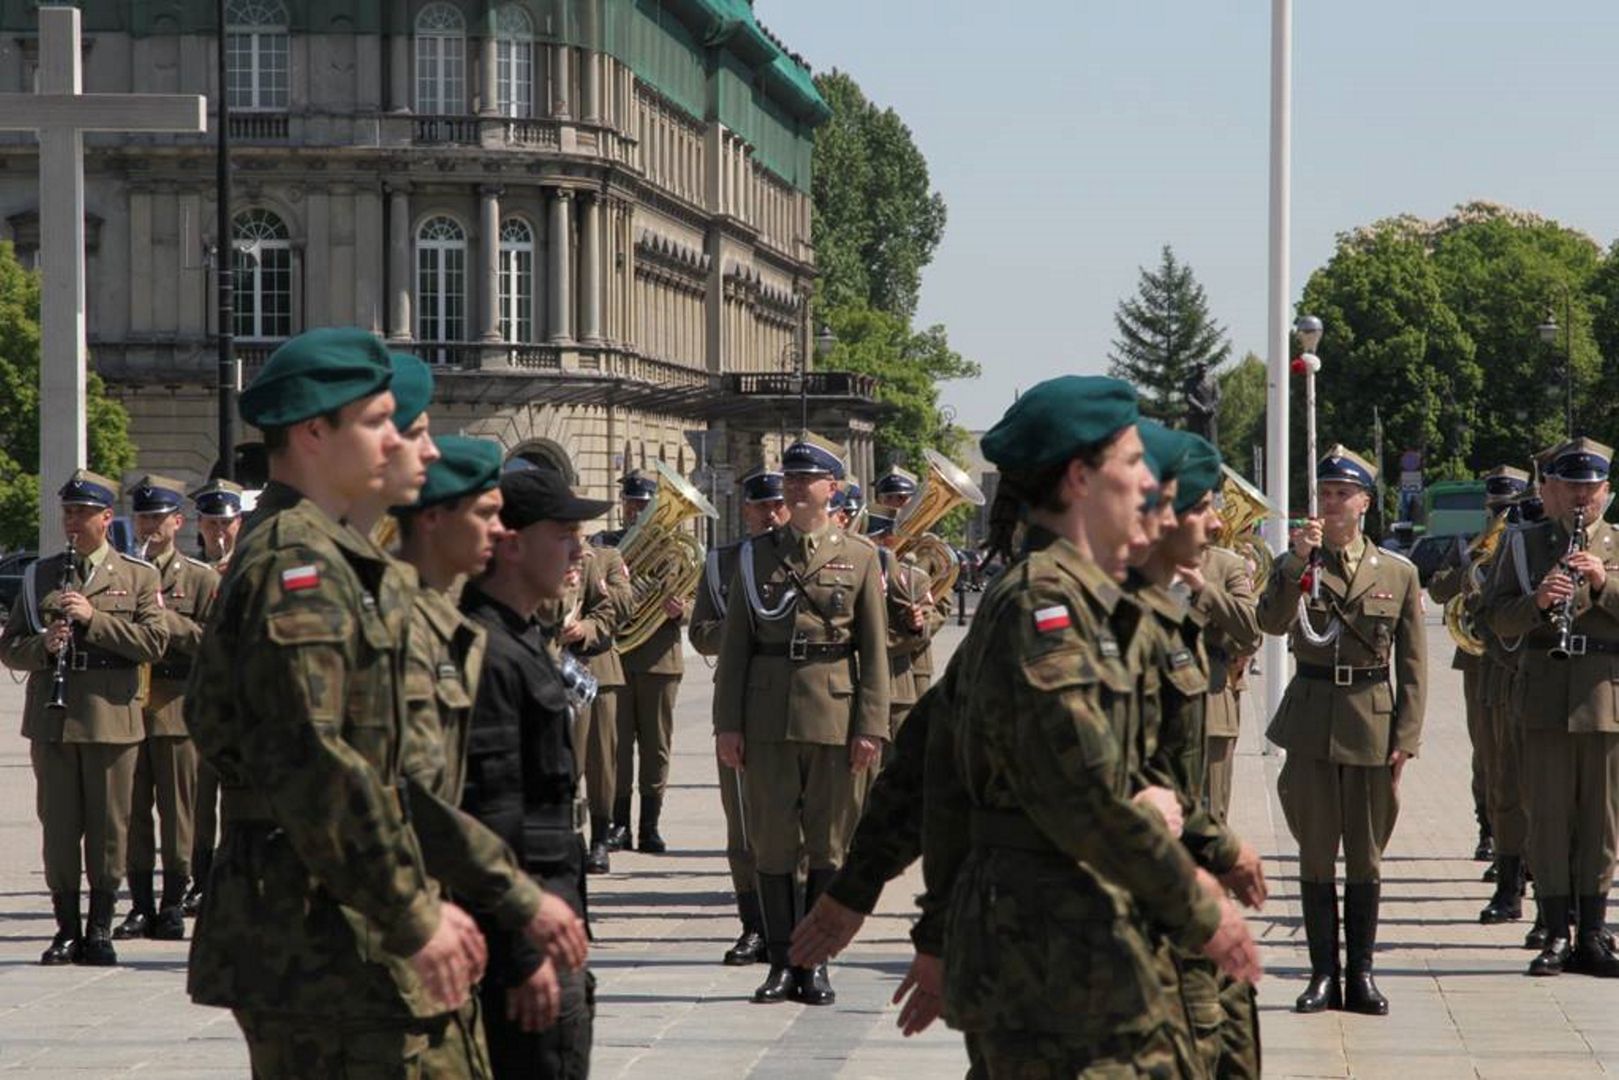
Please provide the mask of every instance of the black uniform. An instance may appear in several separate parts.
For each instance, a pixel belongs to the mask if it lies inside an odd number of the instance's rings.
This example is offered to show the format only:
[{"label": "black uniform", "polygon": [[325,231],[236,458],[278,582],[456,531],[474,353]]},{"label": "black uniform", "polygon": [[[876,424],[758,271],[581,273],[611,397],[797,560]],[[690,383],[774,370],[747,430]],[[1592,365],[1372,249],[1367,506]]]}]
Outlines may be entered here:
[{"label": "black uniform", "polygon": [[[462,595],[461,611],[488,631],[487,649],[472,720],[462,809],[484,822],[510,845],[522,866],[548,891],[565,899],[582,918],[586,914],[583,840],[576,826],[574,752],[571,742],[571,711],[567,692],[537,621],[524,618],[469,583]],[[557,971],[562,994],[558,1023],[543,1032],[528,1035],[506,1018],[505,991],[524,982],[544,958],[521,934],[512,934],[491,923],[481,923],[490,947],[487,973],[481,990],[490,1057],[497,1077],[583,1078],[588,1075],[594,1013],[594,976],[587,971]]]}]

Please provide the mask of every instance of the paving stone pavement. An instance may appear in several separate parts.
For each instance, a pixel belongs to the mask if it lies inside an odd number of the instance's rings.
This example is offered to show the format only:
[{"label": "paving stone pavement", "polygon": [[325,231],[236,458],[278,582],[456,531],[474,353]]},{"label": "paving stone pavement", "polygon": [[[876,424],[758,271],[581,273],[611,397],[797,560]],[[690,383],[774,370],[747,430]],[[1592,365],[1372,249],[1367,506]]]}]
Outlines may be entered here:
[{"label": "paving stone pavement", "polygon": [[[1269,974],[1260,991],[1267,1077],[1574,1077],[1619,1071],[1619,987],[1572,975],[1543,981],[1524,978],[1523,924],[1486,929],[1475,920],[1489,893],[1470,857],[1474,841],[1460,684],[1442,626],[1429,619],[1432,688],[1423,754],[1404,774],[1401,817],[1388,853],[1378,978],[1394,1010],[1386,1019],[1332,1013],[1302,1018],[1289,1011],[1307,965],[1298,918],[1295,850],[1273,793],[1280,757],[1261,755],[1258,722],[1251,709],[1237,764],[1235,824],[1265,855],[1273,897],[1251,926],[1262,941]],[[594,1059],[596,1077],[948,1077],[966,1071],[958,1036],[941,1028],[907,1041],[898,1035],[888,1001],[908,962],[907,913],[920,881],[915,870],[888,889],[881,910],[832,971],[840,1002],[835,1007],[753,1006],[747,1000],[763,969],[727,969],[717,962],[735,933],[707,718],[711,686],[702,660],[690,656],[682,690],[664,832],[674,846],[669,856],[614,855],[613,875],[592,879],[596,941],[591,962],[601,982]],[[116,969],[40,968],[36,962],[53,929],[43,885],[26,742],[15,734],[22,690],[0,676],[0,971],[0,1072],[23,1077],[245,1077],[245,1053],[228,1014],[191,1005],[184,994],[185,944],[156,942],[119,943],[124,964]],[[952,648],[961,632],[950,627],[941,642]]]}]

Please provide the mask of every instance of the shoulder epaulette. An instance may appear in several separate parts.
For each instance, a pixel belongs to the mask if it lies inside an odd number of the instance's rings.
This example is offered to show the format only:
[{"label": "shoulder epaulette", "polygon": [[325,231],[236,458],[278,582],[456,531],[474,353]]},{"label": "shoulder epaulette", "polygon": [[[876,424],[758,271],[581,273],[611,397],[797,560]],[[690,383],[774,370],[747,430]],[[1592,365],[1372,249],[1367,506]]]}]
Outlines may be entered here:
[{"label": "shoulder epaulette", "polygon": [[1384,556],[1390,557],[1408,566],[1415,570],[1416,566],[1410,559],[1400,553],[1377,547],[1376,552]]},{"label": "shoulder epaulette", "polygon": [[138,556],[125,552],[118,552],[121,558],[128,562],[146,567],[157,571],[155,565],[147,560]]},{"label": "shoulder epaulette", "polygon": [[213,570],[214,568],[204,561],[190,556],[182,554],[181,557],[187,562],[200,568]]}]

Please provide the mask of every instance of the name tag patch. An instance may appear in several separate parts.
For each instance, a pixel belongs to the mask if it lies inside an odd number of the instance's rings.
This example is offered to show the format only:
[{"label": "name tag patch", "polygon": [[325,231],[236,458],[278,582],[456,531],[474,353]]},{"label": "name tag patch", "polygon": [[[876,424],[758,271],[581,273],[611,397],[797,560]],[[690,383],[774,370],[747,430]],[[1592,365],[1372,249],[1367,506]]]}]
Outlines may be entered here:
[{"label": "name tag patch", "polygon": [[1062,606],[1052,606],[1035,611],[1033,615],[1036,630],[1042,633],[1048,633],[1069,628],[1072,624],[1070,614],[1067,608]]},{"label": "name tag patch", "polygon": [[1169,657],[1170,668],[1177,669],[1192,665],[1194,662],[1194,655],[1189,649],[1180,649],[1171,653]]},{"label": "name tag patch", "polygon": [[1099,647],[1101,654],[1104,658],[1117,659],[1121,656],[1120,648],[1116,640],[1109,637],[1110,638],[1102,638],[1099,642]]},{"label": "name tag patch", "polygon": [[300,591],[319,587],[319,577],[318,568],[312,564],[284,570],[281,575],[281,583],[284,590],[289,591]]}]

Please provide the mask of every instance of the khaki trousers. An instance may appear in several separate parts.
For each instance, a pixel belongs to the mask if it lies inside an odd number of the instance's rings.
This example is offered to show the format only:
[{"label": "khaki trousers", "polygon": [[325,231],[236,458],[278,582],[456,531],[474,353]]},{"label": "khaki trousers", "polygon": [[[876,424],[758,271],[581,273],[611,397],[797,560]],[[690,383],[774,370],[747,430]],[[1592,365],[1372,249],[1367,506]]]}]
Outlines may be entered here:
[{"label": "khaki trousers", "polygon": [[1523,761],[1524,731],[1519,718],[1504,695],[1487,706],[1496,747],[1490,774],[1490,814],[1498,856],[1521,856],[1525,854],[1528,828],[1524,791]]},{"label": "khaki trousers", "polygon": [[847,746],[793,742],[767,743],[750,741],[746,744],[743,774],[748,833],[759,874],[793,874],[798,867],[801,841],[807,870],[838,869],[859,816],[869,779],[869,769],[857,776],[850,771]]},{"label": "khaki trousers", "polygon": [[1539,896],[1585,896],[1607,893],[1613,879],[1617,831],[1615,798],[1619,791],[1619,734],[1597,733],[1572,734],[1555,730],[1525,731],[1524,760],[1529,828],[1528,853]]},{"label": "khaki trousers", "polygon": [[[189,876],[191,869],[197,777],[197,756],[189,737],[150,736],[139,745],[134,775],[131,813],[128,830],[128,870],[130,875],[151,873],[155,870],[159,841],[161,846],[162,866],[165,872]],[[160,838],[154,838],[153,811],[155,807],[160,820]]]},{"label": "khaki trousers", "polygon": [[1341,765],[1324,760],[1305,759],[1289,753],[1278,778],[1278,795],[1290,830],[1300,850],[1299,877],[1303,882],[1330,883],[1337,881],[1335,863],[1341,843],[1345,864],[1345,882],[1354,884],[1380,881],[1380,859],[1399,813],[1390,767]]},{"label": "khaki trousers", "polygon": [[36,812],[42,828],[46,885],[52,894],[79,892],[81,870],[87,875],[91,890],[117,891],[126,867],[126,841],[136,759],[140,744],[62,743],[31,741],[30,751],[36,783]]},{"label": "khaki trousers", "polygon": [[726,853],[735,892],[739,894],[757,891],[754,856],[747,841],[739,788],[741,774],[719,761],[716,754],[716,764],[721,804],[726,823]]},{"label": "khaki trousers", "polygon": [[1238,739],[1233,736],[1208,736],[1205,740],[1205,794],[1211,815],[1217,823],[1224,823],[1228,814],[1232,790],[1235,751]]},{"label": "khaki trousers", "polygon": [[617,783],[618,770],[617,749],[619,738],[618,723],[623,687],[599,687],[598,694],[581,725],[583,736],[576,743],[576,757],[582,761],[591,818],[611,822],[613,802],[619,789]]},{"label": "khaki trousers", "polygon": [[1476,816],[1480,816],[1481,824],[1489,823],[1493,831],[1494,814],[1490,806],[1490,786],[1489,779],[1497,757],[1496,738],[1489,712],[1480,699],[1482,678],[1478,664],[1463,669],[1463,687],[1466,725],[1472,750],[1471,763],[1471,788]]},{"label": "khaki trousers", "polygon": [[[619,798],[627,798],[635,787],[643,799],[663,796],[668,777],[675,703],[681,676],[627,672],[617,715],[617,759],[616,792]],[[640,749],[639,772],[637,777],[635,757],[637,743]]]}]

